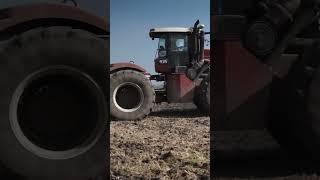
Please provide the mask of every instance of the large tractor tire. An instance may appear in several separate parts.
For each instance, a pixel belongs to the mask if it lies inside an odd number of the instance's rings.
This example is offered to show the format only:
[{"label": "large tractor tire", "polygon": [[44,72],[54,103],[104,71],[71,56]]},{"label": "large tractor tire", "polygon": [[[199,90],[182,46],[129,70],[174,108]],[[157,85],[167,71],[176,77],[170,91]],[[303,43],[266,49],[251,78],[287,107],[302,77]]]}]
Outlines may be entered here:
[{"label": "large tractor tire", "polygon": [[320,67],[318,62],[320,55],[319,50],[320,46],[318,46],[307,48],[308,49],[302,58],[302,60],[293,65],[287,77],[283,79],[276,79],[272,85],[271,92],[271,100],[270,104],[271,114],[269,124],[269,129],[272,134],[278,141],[284,147],[293,155],[303,158],[308,158],[319,161],[320,159],[320,78]]},{"label": "large tractor tire", "polygon": [[113,117],[118,120],[140,120],[146,117],[152,110],[154,106],[155,102],[155,92],[149,80],[140,72],[132,70],[121,70],[110,75],[110,112]]},{"label": "large tractor tire", "polygon": [[207,115],[210,115],[210,77],[209,75],[204,79],[203,79],[199,86],[195,89],[194,103],[201,112]]},{"label": "large tractor tire", "polygon": [[105,129],[105,123],[108,116],[104,92],[108,89],[105,71],[107,58],[106,49],[107,43],[88,32],[67,27],[50,27],[33,29],[15,37],[2,44],[0,55],[0,143],[0,160],[6,167],[19,174],[30,179],[87,179],[101,175],[105,176],[106,170],[106,147],[107,141]]}]

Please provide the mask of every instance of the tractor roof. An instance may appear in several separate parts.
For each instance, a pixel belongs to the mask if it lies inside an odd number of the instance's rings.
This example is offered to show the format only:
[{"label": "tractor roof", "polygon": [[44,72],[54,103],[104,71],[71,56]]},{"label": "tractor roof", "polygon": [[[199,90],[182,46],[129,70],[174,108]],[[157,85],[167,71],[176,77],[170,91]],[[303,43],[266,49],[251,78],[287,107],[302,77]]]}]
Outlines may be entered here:
[{"label": "tractor roof", "polygon": [[161,28],[154,28],[149,31],[152,32],[156,33],[160,32],[158,33],[165,32],[191,32],[192,30],[192,28],[176,27],[165,27]]},{"label": "tractor roof", "polygon": [[150,37],[154,37],[157,35],[155,34],[168,33],[190,33],[192,32],[192,28],[176,27],[165,27],[161,28],[154,28],[150,29]]}]

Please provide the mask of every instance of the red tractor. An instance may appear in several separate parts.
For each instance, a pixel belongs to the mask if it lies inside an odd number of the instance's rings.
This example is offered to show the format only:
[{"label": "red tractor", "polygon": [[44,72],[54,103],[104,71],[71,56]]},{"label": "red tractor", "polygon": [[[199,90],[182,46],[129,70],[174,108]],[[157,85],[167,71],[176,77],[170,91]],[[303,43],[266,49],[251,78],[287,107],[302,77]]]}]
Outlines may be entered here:
[{"label": "red tractor", "polygon": [[106,127],[106,121],[108,117],[108,107],[106,101],[108,95],[103,94],[108,90],[108,77],[106,73],[109,55],[109,24],[105,18],[90,13],[82,9],[65,4],[33,3],[27,4],[24,0],[24,5],[1,7],[0,12],[0,95],[1,99],[0,108],[0,164],[13,172],[29,179],[84,179],[104,177],[108,174],[107,147],[109,131]]},{"label": "red tractor", "polygon": [[320,2],[316,0],[288,0],[284,1],[272,0],[249,0],[238,2],[231,0],[213,1],[211,14],[212,26],[212,35],[215,39],[212,45],[214,52],[214,70],[213,103],[214,116],[212,120],[213,131],[221,129],[267,128],[279,143],[295,154],[305,155],[316,160],[320,159],[320,69],[320,40],[319,22],[320,16]]},{"label": "red tractor", "polygon": [[[150,75],[146,70],[141,67],[131,63],[121,63],[111,64],[110,77],[110,113],[115,119],[130,120],[141,119],[147,116],[151,111],[155,103],[165,102],[174,103],[181,103],[194,102],[199,109],[204,113],[209,114],[210,100],[210,78],[209,74],[210,66],[210,51],[204,48],[205,38],[204,25],[200,25],[198,20],[192,28],[157,28],[151,29],[149,34],[152,39],[159,38],[157,55],[154,61],[155,65],[155,69],[158,75]],[[154,89],[150,80],[164,82],[164,88],[160,89]]]}]

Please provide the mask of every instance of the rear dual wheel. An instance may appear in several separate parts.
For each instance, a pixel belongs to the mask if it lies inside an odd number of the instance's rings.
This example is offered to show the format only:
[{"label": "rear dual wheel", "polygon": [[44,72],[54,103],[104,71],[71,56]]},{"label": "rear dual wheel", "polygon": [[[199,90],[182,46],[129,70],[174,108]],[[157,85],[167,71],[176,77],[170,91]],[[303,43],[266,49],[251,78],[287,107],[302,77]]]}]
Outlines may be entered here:
[{"label": "rear dual wheel", "polygon": [[200,84],[195,90],[194,103],[200,111],[206,115],[210,115],[210,75],[209,75],[205,77]]},{"label": "rear dual wheel", "polygon": [[111,73],[110,78],[110,112],[113,117],[118,120],[140,120],[144,118],[151,112],[153,107],[155,103],[155,92],[151,84],[149,79],[145,77],[143,73],[132,70],[122,70],[117,72]]}]

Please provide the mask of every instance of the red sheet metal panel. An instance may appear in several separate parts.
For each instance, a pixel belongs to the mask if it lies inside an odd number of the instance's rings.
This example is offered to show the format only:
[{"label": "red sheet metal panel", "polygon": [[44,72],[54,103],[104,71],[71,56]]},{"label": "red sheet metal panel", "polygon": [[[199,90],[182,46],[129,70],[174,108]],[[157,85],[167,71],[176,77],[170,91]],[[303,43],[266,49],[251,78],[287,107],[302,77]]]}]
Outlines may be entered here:
[{"label": "red sheet metal panel", "polygon": [[224,41],[223,44],[225,51],[226,75],[227,108],[227,112],[231,112],[246,101],[249,97],[253,95],[258,91],[262,89],[269,84],[272,80],[272,74],[268,67],[264,64],[263,64],[247,51],[243,48],[241,42],[237,41]]},{"label": "red sheet metal panel", "polygon": [[204,49],[203,56],[204,59],[206,59],[210,60],[210,49]]},{"label": "red sheet metal panel", "polygon": [[193,102],[194,91],[195,87],[195,83],[188,78],[185,74],[170,74],[166,76],[167,80],[167,98],[169,103],[178,103]]},{"label": "red sheet metal panel", "polygon": [[136,70],[140,72],[148,72],[145,69],[138,65],[131,63],[114,63],[109,66],[111,66],[110,68],[110,72],[117,71],[117,70],[130,69]]},{"label": "red sheet metal panel", "polygon": [[170,73],[170,69],[169,66],[168,61],[167,59],[157,58],[154,61],[155,67],[155,71],[158,73]]},{"label": "red sheet metal panel", "polygon": [[96,27],[109,32],[109,22],[105,19],[87,12],[78,8],[70,6],[64,5],[44,3],[39,3],[37,4],[27,5],[23,5],[6,9],[1,10],[0,15],[1,13],[0,22],[0,31],[8,28],[17,24],[38,19],[68,19],[85,23]]}]

